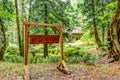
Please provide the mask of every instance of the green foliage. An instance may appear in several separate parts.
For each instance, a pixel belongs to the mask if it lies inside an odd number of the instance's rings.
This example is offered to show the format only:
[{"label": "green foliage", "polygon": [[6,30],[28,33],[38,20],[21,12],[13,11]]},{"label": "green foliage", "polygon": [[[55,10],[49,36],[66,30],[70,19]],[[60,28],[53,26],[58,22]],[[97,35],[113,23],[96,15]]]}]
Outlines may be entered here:
[{"label": "green foliage", "polygon": [[[105,34],[104,36],[102,33],[106,34],[108,30],[109,26],[112,21],[112,17],[114,14],[116,6],[116,2],[117,4],[116,0],[90,0],[92,1],[87,0],[83,0],[83,3],[79,3],[78,5],[81,10],[81,12],[85,17],[83,19],[83,23],[87,24],[83,27],[83,28],[88,30],[93,33],[91,34],[92,36],[94,32],[93,27],[90,27],[94,25],[92,24],[95,23],[97,28],[98,34],[98,36],[101,40],[105,40],[107,38]],[[87,39],[91,39],[89,38],[90,37],[86,38],[86,42],[88,40],[88,42],[91,41]],[[84,38],[81,40],[85,40]],[[104,42],[103,43],[104,45]]]},{"label": "green foliage", "polygon": [[9,44],[6,48],[5,54],[14,55],[19,55],[19,47],[17,45],[13,44]]},{"label": "green foliage", "polygon": [[23,60],[23,56],[22,58],[19,54],[19,47],[17,45],[13,44],[9,44],[6,49],[4,56],[4,60],[6,61],[15,62],[22,62]]},{"label": "green foliage", "polygon": [[115,7],[116,4],[117,6],[117,1],[115,1],[110,3],[105,7]]},{"label": "green foliage", "polygon": [[65,62],[71,64],[76,63],[80,63],[81,61],[81,57],[79,56],[74,55],[74,56],[69,57],[65,58]]},{"label": "green foliage", "polygon": [[14,11],[13,5],[11,1],[6,0],[2,0],[1,2],[0,0],[0,18],[1,18],[5,20],[6,18],[7,21],[11,19],[12,19]]},{"label": "green foliage", "polygon": [[[32,44],[29,49],[30,54],[34,53],[34,54],[38,53],[42,54],[43,52],[44,47],[41,45],[33,46]],[[49,50],[48,48],[48,53],[51,54],[58,55],[59,51],[59,45],[57,44],[58,45],[54,44],[49,44],[48,46]]]},{"label": "green foliage", "polygon": [[[68,44],[70,45],[66,45],[64,49],[64,54],[66,58],[65,59],[66,62],[71,64],[76,63],[84,62],[85,63],[93,64],[96,59],[100,58],[100,56],[96,54],[90,54],[86,53],[86,50],[90,49],[94,47],[94,45],[84,44],[76,44],[78,45],[74,44],[74,45],[72,44]],[[28,56],[28,62],[31,63],[50,63],[55,62],[55,63],[60,61],[60,56],[58,52],[58,47],[54,46],[56,45],[51,45],[48,47],[51,47],[49,48],[53,50],[49,52],[51,53],[50,54],[49,57],[44,58],[43,56],[43,52],[40,51],[42,47],[40,46],[34,46],[33,48],[33,45],[30,49],[30,50],[34,51],[35,49],[35,53],[33,57],[33,53],[32,55],[31,51],[30,52]],[[23,56],[22,58],[19,54],[19,50],[18,46],[17,46],[13,44],[9,44],[11,45],[7,46],[7,48],[5,52],[4,59],[5,61],[16,62],[23,62]],[[54,52],[56,53],[53,53]]]},{"label": "green foliage", "polygon": [[[74,56],[74,55],[81,55],[84,54],[86,50],[93,48],[94,46],[93,44],[90,43],[82,43],[81,41],[80,43],[70,44],[64,47],[64,54],[65,54],[65,56]],[[81,43],[81,44],[80,44]]]},{"label": "green foliage", "polygon": [[80,47],[78,46],[72,46],[71,45],[67,46],[64,50],[64,52],[65,56],[69,56],[78,55],[79,53],[79,51]]},{"label": "green foliage", "polygon": [[[92,9],[91,11],[93,4],[88,0],[71,0],[67,0],[64,2],[60,0],[36,0],[32,1],[31,10],[30,14],[29,11],[29,5],[30,7],[29,1],[24,0],[24,16],[26,19],[25,21],[29,20],[27,19],[30,15],[30,21],[43,23],[44,22],[44,18],[47,17],[48,23],[55,23],[62,24],[64,25],[63,34],[63,38],[64,40],[69,42],[72,39],[70,33],[73,28],[77,26],[79,26],[83,28],[86,31],[82,36],[80,40],[86,43],[82,44],[79,44],[81,45],[75,44],[76,45],[71,45],[65,44],[68,46],[64,46],[64,54],[66,58],[67,59],[65,59],[67,63],[71,63],[88,62],[93,63],[95,59],[97,59],[99,55],[94,55],[86,53],[86,49],[87,50],[94,47],[93,44],[94,44],[93,33],[93,28],[91,27],[93,22],[93,18],[95,18],[96,22],[96,26],[97,26],[100,33],[101,35],[101,26],[105,27],[105,31],[109,30],[108,29],[108,26],[111,20],[110,18],[113,14],[116,6],[116,1],[114,0],[109,0],[105,1],[99,0],[98,1],[94,0],[96,2],[94,3],[95,9],[95,13],[94,11],[95,17],[93,14]],[[14,14],[15,9],[13,5],[14,3],[8,0],[4,0],[0,1],[0,10],[1,8],[0,14],[0,18],[1,16],[4,22],[6,36],[7,44],[8,42],[17,44],[17,40],[16,31],[17,29],[15,24]],[[60,55],[59,54],[59,47],[55,45],[49,45],[49,52],[50,56],[45,58],[43,58],[43,46],[29,46],[29,57],[28,61],[31,63],[39,63],[39,62],[43,63],[58,62],[59,60]],[[22,62],[23,60],[24,59],[19,56],[19,48],[15,45],[9,44],[11,45],[8,45],[4,56],[4,60],[7,61],[19,62],[20,61]],[[31,30],[30,29],[30,34],[43,34],[44,32],[44,28],[37,28],[40,26],[36,26],[36,27]],[[56,30],[55,29],[47,28],[48,32],[48,34],[58,34]],[[44,4],[47,4],[48,14],[49,15],[45,16],[44,9]],[[21,11],[22,11],[21,6],[21,1],[18,1],[19,10],[19,14],[22,14]],[[108,44],[107,46],[107,42],[105,42],[104,50],[105,49],[106,51]],[[19,19],[21,19],[21,16],[19,15]],[[14,20],[11,20],[11,18],[14,19]],[[76,3],[71,3],[74,2]],[[34,53],[34,57],[33,55]]]},{"label": "green foliage", "polygon": [[[31,11],[29,15],[30,15],[30,21],[37,22],[44,22],[44,18],[46,17],[47,18],[47,22],[50,23],[63,24],[65,26],[64,29],[65,30],[66,30],[64,37],[64,38],[66,41],[70,41],[71,37],[69,33],[73,28],[73,27],[78,26],[80,26],[81,23],[79,22],[81,21],[80,16],[82,16],[78,14],[80,13],[78,9],[79,8],[73,8],[73,7],[70,2],[69,0],[65,1],[57,0],[51,0],[53,1],[49,0],[37,0],[33,1],[33,2],[31,6]],[[37,28],[34,28],[34,32],[32,29],[31,31],[32,33],[35,32],[33,33],[42,32],[43,34],[44,30],[41,30]],[[56,31],[54,30],[55,29],[51,30],[48,28],[47,27],[48,35],[50,30],[50,33],[54,33],[55,35]],[[47,6],[47,17],[45,14],[44,7],[45,3]]]},{"label": "green foliage", "polygon": [[90,31],[86,31],[82,36],[80,39],[81,41],[86,42],[93,43],[94,41],[93,36],[92,36]]},{"label": "green foliage", "polygon": [[33,46],[31,45],[29,50],[31,54],[32,52],[33,54],[36,53],[43,53],[43,46]]},{"label": "green foliage", "polygon": [[22,57],[19,55],[13,55],[5,54],[4,57],[4,61],[17,62],[23,62],[23,57]]},{"label": "green foliage", "polygon": [[44,58],[42,54],[41,56],[38,52],[34,57],[31,55],[29,55],[28,60],[29,63],[47,63],[58,62],[60,57],[61,56],[57,56],[51,55],[48,57]]},{"label": "green foliage", "polygon": [[58,55],[59,53],[59,45],[54,44],[50,44],[49,47],[49,54],[51,54]]},{"label": "green foliage", "polygon": [[101,57],[99,56],[101,55],[93,54],[86,53],[86,49],[87,50],[95,46],[87,44],[82,44],[80,45],[70,45],[66,46],[66,47],[64,52],[66,57],[65,60],[67,63],[78,63],[82,62],[86,63],[93,64],[95,60],[96,60]]},{"label": "green foliage", "polygon": [[81,63],[82,62],[88,64],[94,64],[94,61],[100,58],[102,56],[95,54],[83,53],[85,54],[81,54],[77,56],[73,56],[65,58],[65,60],[66,62],[71,64],[76,63]]},{"label": "green foliage", "polygon": [[108,51],[108,49],[110,46],[109,42],[106,40],[104,41],[104,45],[101,49],[101,50],[106,51]]},{"label": "green foliage", "polygon": [[84,54],[83,54],[81,58],[81,62],[83,62],[89,64],[93,64],[95,60],[99,59],[101,57],[99,55],[95,54],[90,54],[86,53]]}]

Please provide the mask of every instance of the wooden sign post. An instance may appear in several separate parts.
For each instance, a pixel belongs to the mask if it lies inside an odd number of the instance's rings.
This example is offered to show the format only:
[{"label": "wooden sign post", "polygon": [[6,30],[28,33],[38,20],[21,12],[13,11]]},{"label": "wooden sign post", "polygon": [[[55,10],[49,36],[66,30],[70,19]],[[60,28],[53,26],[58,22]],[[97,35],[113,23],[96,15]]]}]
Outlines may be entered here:
[{"label": "wooden sign post", "polygon": [[69,74],[70,73],[65,62],[64,63],[63,48],[63,32],[62,31],[63,25],[53,24],[40,23],[34,22],[23,22],[24,28],[24,62],[25,74],[25,78],[26,80],[30,80],[29,75],[28,65],[27,67],[28,62],[27,59],[28,61],[28,33],[31,29],[37,25],[40,26],[48,26],[56,28],[56,30],[61,34],[59,35],[30,35],[30,44],[46,44],[55,43],[59,43],[60,47],[60,52],[61,56],[60,63],[57,68],[59,70],[67,74]]}]

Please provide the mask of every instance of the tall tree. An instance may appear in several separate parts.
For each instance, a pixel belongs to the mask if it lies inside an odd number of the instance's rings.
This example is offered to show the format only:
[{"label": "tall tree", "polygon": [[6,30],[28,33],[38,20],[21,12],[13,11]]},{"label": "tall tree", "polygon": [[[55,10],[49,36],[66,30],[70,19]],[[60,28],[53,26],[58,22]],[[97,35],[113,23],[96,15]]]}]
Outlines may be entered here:
[{"label": "tall tree", "polygon": [[[13,14],[14,8],[13,7],[13,3],[7,0],[1,0],[0,3],[0,60],[4,59],[3,58],[4,53],[6,48],[6,46],[8,42],[6,41],[10,41],[6,39],[9,39],[5,37],[7,37],[7,31],[8,27],[7,26],[12,19],[13,18]],[[10,33],[10,35],[11,35],[11,34]]]},{"label": "tall tree", "polygon": [[98,46],[98,47],[102,47],[102,45],[98,34],[97,27],[95,19],[95,12],[94,14],[95,10],[95,5],[94,0],[92,0],[92,10],[93,20],[93,24],[94,34],[95,40]]},{"label": "tall tree", "polygon": [[20,55],[23,56],[22,49],[21,42],[20,29],[19,17],[18,10],[18,2],[19,1],[15,0],[15,4],[16,12],[16,18],[17,30],[18,41],[19,47]]},{"label": "tall tree", "polygon": [[32,4],[32,0],[29,0],[29,13],[28,20],[29,22],[31,18],[31,14]]},{"label": "tall tree", "polygon": [[[102,23],[102,45],[104,46],[105,33],[105,27]],[[101,2],[102,4],[101,3],[102,7],[102,15],[104,15],[104,10],[103,12],[104,8],[104,1]]]},{"label": "tall tree", "polygon": [[[22,21],[24,21],[24,10],[25,12],[24,7],[24,0],[22,0],[22,14],[21,12]],[[21,42],[22,46],[25,46],[24,45],[24,25],[22,23],[22,32],[21,30],[22,34],[22,44]],[[24,47],[23,47],[22,48],[22,52],[24,52]]]},{"label": "tall tree", "polygon": [[[45,23],[49,22],[47,21],[48,15],[47,3],[45,1],[44,6],[44,23]],[[48,55],[48,45],[46,44],[44,44],[44,57],[47,57]],[[47,35],[48,34],[47,27],[46,25],[44,29],[44,34]]]},{"label": "tall tree", "polygon": [[[98,47],[102,47],[102,45],[98,32],[98,26],[99,28],[98,24],[100,24],[97,22],[100,22],[98,14],[99,16],[101,12],[98,12],[98,9],[101,9],[98,7],[98,3],[99,1],[98,0],[94,0],[88,1],[90,0],[84,0],[84,2],[80,5],[81,7],[81,11],[84,16],[85,16],[84,21],[88,23],[87,27],[88,25],[87,29],[88,28],[93,30],[89,30],[92,31],[90,32],[94,34],[94,38],[96,43]],[[92,29],[91,27],[92,24]]]},{"label": "tall tree", "polygon": [[3,56],[5,51],[6,44],[6,40],[5,35],[4,26],[0,17],[0,39],[1,41],[0,45],[1,43],[0,50],[0,60],[3,60]]},{"label": "tall tree", "polygon": [[117,8],[115,14],[113,18],[113,20],[109,28],[108,35],[109,46],[109,50],[111,54],[110,56],[118,60],[119,58],[120,60],[120,24],[119,26],[120,22],[120,17],[119,19],[120,15],[120,0],[117,0],[118,4],[117,2]]}]

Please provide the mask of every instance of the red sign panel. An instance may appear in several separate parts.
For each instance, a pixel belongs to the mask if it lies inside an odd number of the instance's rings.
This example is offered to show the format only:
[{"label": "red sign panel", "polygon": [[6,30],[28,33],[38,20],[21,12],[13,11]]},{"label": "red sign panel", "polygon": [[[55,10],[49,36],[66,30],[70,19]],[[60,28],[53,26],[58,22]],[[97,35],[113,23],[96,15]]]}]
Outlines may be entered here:
[{"label": "red sign panel", "polygon": [[44,44],[55,43],[59,43],[59,35],[30,35],[30,44]]}]

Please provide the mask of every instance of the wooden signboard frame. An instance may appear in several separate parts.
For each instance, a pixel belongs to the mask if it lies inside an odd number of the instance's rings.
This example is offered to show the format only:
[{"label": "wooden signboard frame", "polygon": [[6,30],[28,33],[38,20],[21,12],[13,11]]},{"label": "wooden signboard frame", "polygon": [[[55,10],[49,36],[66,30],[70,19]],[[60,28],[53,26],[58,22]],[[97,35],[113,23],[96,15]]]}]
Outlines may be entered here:
[{"label": "wooden signboard frame", "polygon": [[69,74],[69,71],[66,64],[64,60],[63,51],[63,35],[62,28],[63,30],[63,25],[55,24],[48,24],[44,23],[30,22],[23,22],[24,28],[24,64],[25,74],[25,78],[26,80],[30,80],[29,75],[28,65],[27,67],[28,62],[27,59],[28,61],[28,33],[31,29],[37,25],[38,26],[44,26],[42,27],[47,26],[56,28],[56,30],[60,33],[59,38],[60,51],[61,57],[60,62],[57,68],[59,70],[67,74]]}]

